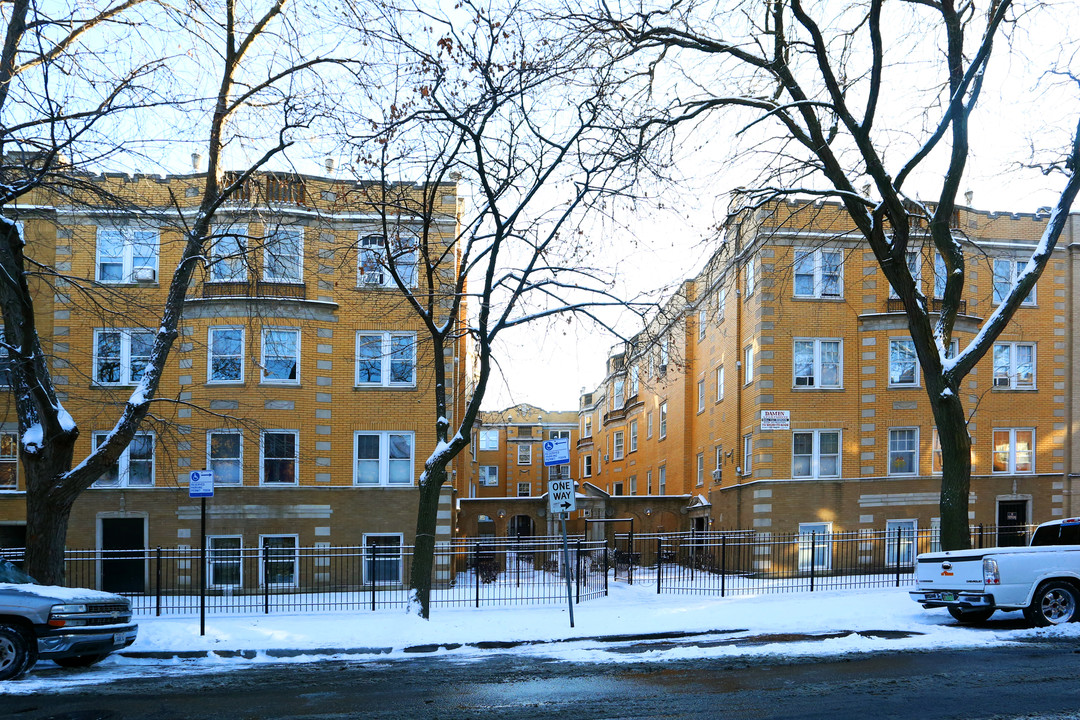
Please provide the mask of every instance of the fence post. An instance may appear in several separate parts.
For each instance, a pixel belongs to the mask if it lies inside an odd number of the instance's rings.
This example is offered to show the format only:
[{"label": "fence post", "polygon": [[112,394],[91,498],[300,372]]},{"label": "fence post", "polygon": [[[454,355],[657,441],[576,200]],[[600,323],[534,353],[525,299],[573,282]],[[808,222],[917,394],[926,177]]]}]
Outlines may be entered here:
[{"label": "fence post", "polygon": [[690,575],[690,580],[692,584],[695,577],[695,566],[697,562],[697,549],[695,533],[695,529],[691,526],[689,555]]},{"label": "fence post", "polygon": [[895,554],[895,587],[900,588],[900,563],[901,559],[900,554],[900,547],[901,528],[897,527],[896,533]]},{"label": "fence post", "polygon": [[269,614],[270,608],[269,596],[270,578],[269,568],[270,568],[268,547],[264,544],[262,551],[262,556],[264,587],[264,614]]},{"label": "fence post", "polygon": [[984,527],[983,523],[979,523],[979,549],[984,549]]},{"label": "fence post", "polygon": [[522,535],[520,531],[517,534],[517,542],[514,554],[515,572],[515,587],[520,587],[520,571],[521,561],[520,557],[521,551],[521,543]]},{"label": "fence post", "polygon": [[480,604],[480,544],[478,541],[475,546],[474,561],[475,585],[475,607],[479,608]]},{"label": "fence post", "polygon": [[628,545],[627,549],[628,567],[628,585],[633,585],[634,563],[633,564],[634,544],[633,530],[631,529],[628,534]]},{"label": "fence post", "polygon": [[371,609],[373,613],[377,608],[376,597],[375,569],[374,550],[374,546],[363,546],[361,555],[362,559],[361,573],[365,572],[368,562],[367,554],[370,550],[372,554],[370,562],[371,571],[366,573],[369,577],[366,578],[370,582],[371,588]]},{"label": "fence post", "polygon": [[725,597],[726,583],[726,536],[722,535],[721,538],[721,557],[720,561],[721,581],[721,597]]},{"label": "fence post", "polygon": [[657,581],[657,594],[661,593],[662,563],[661,555],[662,541],[658,536],[657,540],[656,553]]},{"label": "fence post", "polygon": [[810,592],[814,592],[815,582],[816,556],[816,531],[812,531],[811,536],[810,570]]},{"label": "fence post", "polygon": [[604,597],[608,596],[608,578],[609,568],[607,547],[605,539],[603,554],[603,566],[604,588]]},{"label": "fence post", "polygon": [[162,596],[161,592],[162,570],[161,566],[162,552],[161,546],[157,546],[156,551],[156,562],[155,577],[156,586],[155,590],[156,602],[156,615],[160,617],[162,609]]},{"label": "fence post", "polygon": [[575,603],[580,604],[581,582],[581,542],[579,540],[575,542],[575,567],[576,571],[575,578]]}]

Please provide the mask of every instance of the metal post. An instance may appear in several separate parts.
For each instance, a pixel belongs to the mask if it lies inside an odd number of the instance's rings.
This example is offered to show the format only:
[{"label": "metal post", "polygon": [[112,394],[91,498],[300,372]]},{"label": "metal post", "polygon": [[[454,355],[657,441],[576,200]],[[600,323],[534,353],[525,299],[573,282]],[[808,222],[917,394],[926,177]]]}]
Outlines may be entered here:
[{"label": "metal post", "polygon": [[628,584],[632,586],[633,582],[634,565],[633,560],[634,537],[633,528],[633,524],[631,524],[631,528],[628,535],[627,561],[628,563]]},{"label": "metal post", "polygon": [[567,540],[566,521],[568,513],[560,513],[561,520],[564,560],[564,570],[569,611],[570,627],[574,627],[573,604],[571,601],[571,588],[569,558],[569,553]]},{"label": "metal post", "polygon": [[520,588],[520,570],[521,562],[520,558],[521,550],[521,539],[522,537],[520,529],[517,534],[517,544],[515,552],[515,586]]},{"label": "metal post", "polygon": [[575,594],[575,602],[580,603],[581,586],[582,582],[581,559],[581,545],[580,541],[576,541],[575,546],[575,567],[576,571]]},{"label": "metal post", "polygon": [[269,596],[270,577],[269,568],[269,557],[268,548],[265,540],[263,540],[262,557],[264,585],[264,614],[269,614],[270,609]]},{"label": "metal post", "polygon": [[895,586],[900,588],[900,543],[901,529],[897,527],[896,532],[895,555]]},{"label": "metal post", "polygon": [[815,580],[816,556],[816,531],[811,532],[810,574],[810,592],[814,592]]},{"label": "metal post", "polygon": [[376,609],[376,593],[375,572],[374,545],[362,547],[362,561],[366,567],[368,561],[367,554],[370,550],[372,554],[370,562],[371,570],[366,573],[371,586],[371,609],[374,613]]},{"label": "metal post", "polygon": [[201,500],[200,555],[201,561],[200,574],[200,636],[205,636],[206,594],[206,572],[207,568],[206,547],[206,499],[204,496]]},{"label": "metal post", "polygon": [[475,587],[475,607],[479,608],[480,602],[480,544],[478,541],[475,546],[474,557]]},{"label": "metal post", "polygon": [[721,536],[721,557],[720,561],[721,583],[721,597],[725,597],[726,581],[726,536]]},{"label": "metal post", "polygon": [[161,592],[162,576],[162,569],[161,564],[162,554],[162,550],[161,546],[157,546],[156,551],[156,570],[155,574],[156,578],[156,587],[155,591],[156,599],[156,615],[160,617],[162,610],[162,596]]},{"label": "metal post", "polygon": [[605,539],[605,543],[603,555],[603,566],[604,588],[604,596],[607,597],[609,588],[608,584],[609,582],[608,576],[609,572],[608,555]]},{"label": "metal post", "polygon": [[690,580],[692,584],[695,577],[695,569],[697,553],[697,547],[696,542],[695,529],[691,526],[690,539],[689,563],[690,567]]},{"label": "metal post", "polygon": [[661,557],[662,541],[658,536],[657,540],[656,551],[657,587],[657,594],[661,593],[662,564]]}]

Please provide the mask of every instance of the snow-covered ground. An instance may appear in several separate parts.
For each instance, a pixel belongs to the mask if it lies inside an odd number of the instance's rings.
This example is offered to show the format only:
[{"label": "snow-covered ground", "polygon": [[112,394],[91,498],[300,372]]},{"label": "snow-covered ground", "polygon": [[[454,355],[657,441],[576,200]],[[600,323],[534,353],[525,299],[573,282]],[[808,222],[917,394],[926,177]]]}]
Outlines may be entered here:
[{"label": "snow-covered ground", "polygon": [[[199,617],[139,618],[139,638],[130,653],[180,654],[176,657],[129,657],[114,655],[89,670],[62,670],[44,660],[22,680],[0,684],[0,694],[52,691],[124,677],[232,670],[264,663],[316,662],[330,658],[364,661],[439,656],[466,661],[494,652],[522,654],[559,660],[611,663],[776,655],[809,656],[1003,645],[1041,636],[1080,638],[1080,623],[1045,629],[1023,628],[1020,613],[997,614],[987,626],[976,628],[960,626],[943,610],[924,610],[909,599],[905,588],[855,590],[729,597],[657,595],[654,588],[617,583],[608,597],[574,606],[575,628],[570,627],[566,606],[459,608],[434,608],[431,621],[424,621],[397,610],[311,614],[208,615],[205,636],[199,636]],[[602,637],[682,632],[705,633],[696,637],[668,640],[618,640]],[[489,643],[510,643],[518,640],[525,644],[494,648]],[[830,636],[820,639],[791,636]]]}]

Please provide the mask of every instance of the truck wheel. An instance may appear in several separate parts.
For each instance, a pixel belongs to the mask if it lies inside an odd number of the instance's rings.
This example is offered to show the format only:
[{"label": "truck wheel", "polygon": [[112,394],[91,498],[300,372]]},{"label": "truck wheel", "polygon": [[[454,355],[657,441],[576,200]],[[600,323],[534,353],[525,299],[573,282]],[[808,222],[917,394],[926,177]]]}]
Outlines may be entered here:
[{"label": "truck wheel", "polygon": [[1031,604],[1023,611],[1026,619],[1037,626],[1044,626],[1055,625],[1070,622],[1077,619],[1078,600],[1076,589],[1068,583],[1061,581],[1049,581],[1040,586],[1035,593]]},{"label": "truck wheel", "polygon": [[53,660],[57,665],[66,668],[77,668],[88,667],[99,662],[108,656],[108,652],[107,653],[93,654],[62,658],[57,658]]},{"label": "truck wheel", "polygon": [[960,623],[969,624],[977,624],[985,622],[995,613],[995,608],[981,608],[969,610],[963,610],[959,608],[951,606],[947,608],[950,615]]},{"label": "truck wheel", "polygon": [[0,623],[0,681],[19,677],[28,670],[36,658],[36,652],[30,648],[30,644],[22,632],[16,627]]}]

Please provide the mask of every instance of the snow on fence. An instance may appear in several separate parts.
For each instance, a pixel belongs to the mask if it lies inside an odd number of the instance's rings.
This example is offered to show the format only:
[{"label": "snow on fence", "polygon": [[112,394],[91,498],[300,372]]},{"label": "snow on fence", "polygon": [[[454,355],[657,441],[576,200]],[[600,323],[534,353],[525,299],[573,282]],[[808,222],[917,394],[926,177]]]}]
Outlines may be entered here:
[{"label": "snow on fence", "polygon": [[[900,524],[885,530],[779,533],[732,530],[697,533],[635,534],[610,532],[606,539],[569,538],[572,600],[578,603],[607,595],[609,582],[624,582],[655,587],[657,593],[736,595],[910,585],[914,580],[914,561],[917,554],[941,548],[936,528],[919,530]],[[373,610],[404,606],[408,600],[413,547],[381,541],[364,547],[300,547],[269,543],[264,547],[210,546],[205,563],[206,607],[208,613],[258,613]],[[566,602],[562,541],[560,537],[484,538],[455,540],[437,545],[431,603],[436,606],[480,606],[526,604],[558,604]],[[199,613],[202,593],[201,552],[198,548],[158,548],[141,550],[68,550],[66,557],[66,583],[72,587],[93,587],[130,596],[137,615],[187,615]],[[972,547],[1025,543],[1030,527],[972,527]],[[0,556],[20,563],[22,550],[0,550]]]}]

